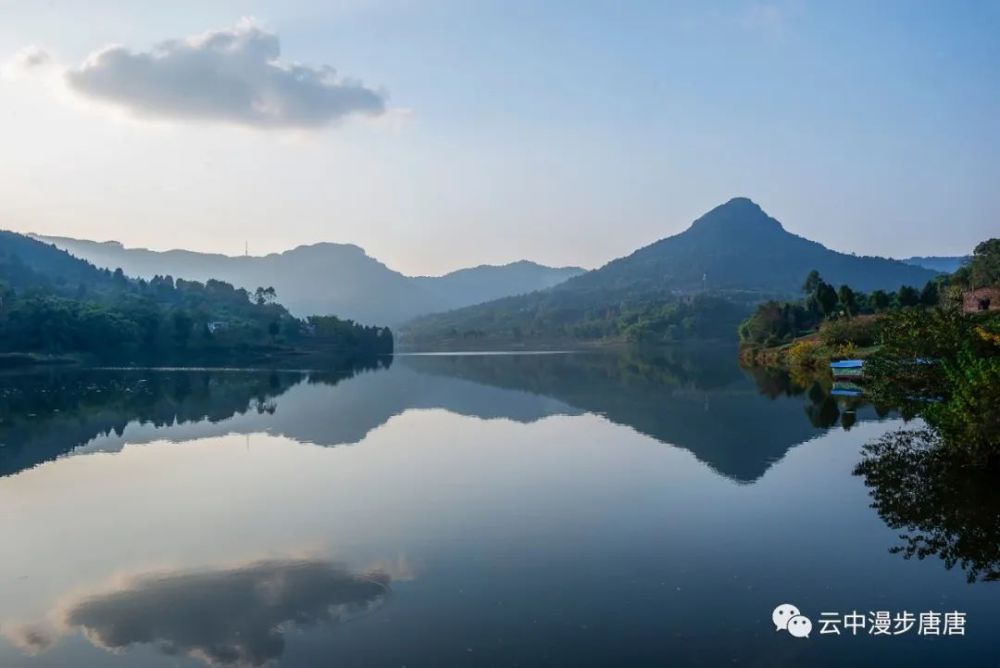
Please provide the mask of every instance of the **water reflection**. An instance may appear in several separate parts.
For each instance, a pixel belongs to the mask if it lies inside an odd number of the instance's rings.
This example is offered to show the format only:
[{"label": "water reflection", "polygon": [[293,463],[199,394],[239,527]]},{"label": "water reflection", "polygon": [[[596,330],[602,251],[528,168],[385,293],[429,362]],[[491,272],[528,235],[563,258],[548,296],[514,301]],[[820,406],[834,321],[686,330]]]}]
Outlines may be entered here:
[{"label": "water reflection", "polygon": [[907,559],[937,557],[949,570],[957,566],[964,571],[969,582],[1000,580],[1000,492],[994,471],[975,468],[943,446],[939,437],[929,430],[906,429],[891,432],[865,446],[865,457],[855,470],[869,488],[873,507],[888,526],[897,531],[902,544],[892,547],[890,551]]},{"label": "water reflection", "polygon": [[[862,399],[836,400],[813,379],[804,388],[786,373],[747,373],[736,364],[736,350],[724,348],[689,348],[609,354],[553,355],[536,359],[496,356],[415,357],[402,359],[399,363],[431,375],[462,378],[473,382],[550,397],[581,411],[599,414],[616,423],[630,427],[661,442],[685,448],[720,474],[742,483],[757,480],[791,448],[818,435],[839,421],[847,429],[861,416],[867,420],[878,416]],[[763,400],[804,395],[808,386],[807,403]],[[802,420],[803,409],[809,420]]]},{"label": "water reflection", "polygon": [[[902,528],[913,557],[936,555],[982,580],[997,575],[996,501],[982,488],[923,474],[942,467],[922,457],[885,457],[853,477],[861,443],[901,425],[856,396],[842,395],[825,379],[740,371],[731,350],[688,349],[642,354],[399,357],[389,369],[322,373],[85,371],[10,376],[0,399],[0,533],[16,537],[0,555],[0,664],[13,666],[326,665],[717,665],[736,662],[752,665],[940,665],[957,653],[973,664],[993,654],[989,634],[970,631],[999,612],[995,597],[927,559],[902,560],[885,552]],[[793,644],[773,633],[770,610],[785,599],[811,610],[960,609],[969,611],[970,637],[929,645],[921,639]],[[366,567],[389,553],[420,563],[420,577],[401,585],[400,571]],[[287,559],[305,553],[324,559]]]},{"label": "water reflection", "polygon": [[[24,375],[0,392],[0,475],[8,475],[70,452],[109,451],[128,443],[263,431],[285,435],[299,441],[330,446],[357,442],[393,417],[411,409],[442,408],[456,414],[529,423],[549,416],[594,413],[665,443],[687,449],[721,475],[740,482],[756,481],[791,448],[838,424],[847,430],[861,417],[869,419],[885,414],[866,405],[862,397],[835,397],[828,384],[772,372],[740,370],[731,349],[688,349],[619,354],[403,356],[390,369],[358,374],[358,369],[312,372],[197,371],[193,372],[81,371]],[[775,400],[800,395],[804,402]],[[285,403],[279,398],[291,392],[296,396]]]},{"label": "water reflection", "polygon": [[161,428],[199,422],[217,423],[252,410],[259,413],[274,413],[273,399],[301,380],[301,373],[248,373],[217,371],[163,371],[159,372],[66,370],[4,375],[0,392],[0,475],[9,475],[65,454],[101,435],[121,437],[129,423],[139,423]]},{"label": "water reflection", "polygon": [[20,626],[9,635],[15,643],[33,653],[45,651],[66,631],[79,628],[92,643],[113,653],[145,643],[168,655],[191,655],[213,665],[242,665],[259,666],[281,657],[285,649],[285,633],[318,625],[332,625],[371,610],[383,603],[389,594],[390,575],[380,570],[357,574],[329,561],[303,559],[262,561],[219,570],[147,573],[131,577],[111,589],[63,603],[49,629],[39,624]]}]

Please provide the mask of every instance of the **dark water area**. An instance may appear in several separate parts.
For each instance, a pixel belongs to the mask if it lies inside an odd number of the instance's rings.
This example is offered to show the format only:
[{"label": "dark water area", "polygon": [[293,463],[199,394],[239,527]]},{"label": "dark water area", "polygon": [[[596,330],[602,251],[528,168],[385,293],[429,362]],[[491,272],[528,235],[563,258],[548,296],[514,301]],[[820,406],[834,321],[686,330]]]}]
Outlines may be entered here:
[{"label": "dark water area", "polygon": [[[888,458],[879,466],[856,473],[866,442],[920,427],[824,381],[739,369],[732,349],[703,349],[634,353],[404,355],[377,365],[321,371],[44,369],[0,375],[0,666],[497,666],[836,665],[989,666],[998,664],[1000,501],[990,482],[937,473],[919,457]],[[809,638],[775,630],[771,611],[787,602],[812,622]],[[859,613],[865,628],[820,623]],[[933,614],[905,630],[906,615]]]}]

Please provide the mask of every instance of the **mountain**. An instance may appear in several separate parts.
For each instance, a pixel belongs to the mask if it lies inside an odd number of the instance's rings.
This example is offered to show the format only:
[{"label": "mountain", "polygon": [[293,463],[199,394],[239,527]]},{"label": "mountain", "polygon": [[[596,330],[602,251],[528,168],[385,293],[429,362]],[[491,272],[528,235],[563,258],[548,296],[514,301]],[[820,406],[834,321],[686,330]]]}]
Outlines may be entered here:
[{"label": "mountain", "polygon": [[48,244],[18,233],[0,230],[0,281],[9,288],[17,290],[48,287],[64,292],[82,283],[92,288],[108,289],[113,286],[113,275]]},{"label": "mountain", "polygon": [[585,271],[578,267],[554,268],[523,260],[500,266],[484,265],[455,271],[439,277],[415,277],[411,280],[435,296],[442,305],[435,310],[448,310],[513,295],[524,294],[554,286]]},{"label": "mountain", "polygon": [[213,278],[203,282],[157,276],[148,281],[129,277],[121,270],[101,269],[53,245],[18,233],[0,231],[0,355],[5,365],[33,354],[94,356],[107,363],[197,363],[241,359],[260,363],[294,355],[299,363],[305,353],[373,359],[392,352],[392,334],[387,328],[369,327],[331,317],[297,319],[275,300],[274,292],[262,290],[255,294]]},{"label": "mountain", "polygon": [[642,342],[657,342],[731,335],[730,324],[739,321],[742,311],[729,306],[798,295],[805,276],[814,268],[833,285],[849,284],[857,290],[895,289],[903,285],[923,286],[937,272],[885,258],[856,256],[837,252],[791,233],[748,198],[735,198],[700,217],[684,232],[660,240],[594,270],[568,280],[552,288],[527,295],[503,299],[415,320],[403,329],[407,340],[417,345],[458,339],[479,345],[490,341],[551,340],[557,341],[620,338]]},{"label": "mountain", "polygon": [[970,260],[972,256],[916,256],[900,260],[907,264],[918,266],[944,273],[953,273]]},{"label": "mountain", "polygon": [[100,267],[121,268],[126,274],[149,279],[158,274],[203,281],[213,278],[252,290],[259,286],[273,286],[281,302],[294,314],[300,316],[331,314],[365,323],[394,324],[420,315],[457,308],[497,298],[551,287],[585,270],[576,267],[552,268],[524,261],[501,266],[483,266],[461,270],[439,277],[409,277],[391,269],[369,256],[358,246],[348,244],[318,243],[264,256],[231,256],[175,250],[161,252],[137,248],[126,248],[117,242],[98,242],[59,237],[36,236]]},{"label": "mountain", "polygon": [[697,292],[702,290],[751,291],[797,294],[805,277],[814,268],[833,285],[847,284],[858,290],[895,289],[905,284],[921,286],[936,273],[891,259],[840,253],[786,231],[780,222],[766,214],[756,203],[746,198],[735,198],[703,215],[684,232],[658,241],[576,279],[568,288],[629,286]]}]

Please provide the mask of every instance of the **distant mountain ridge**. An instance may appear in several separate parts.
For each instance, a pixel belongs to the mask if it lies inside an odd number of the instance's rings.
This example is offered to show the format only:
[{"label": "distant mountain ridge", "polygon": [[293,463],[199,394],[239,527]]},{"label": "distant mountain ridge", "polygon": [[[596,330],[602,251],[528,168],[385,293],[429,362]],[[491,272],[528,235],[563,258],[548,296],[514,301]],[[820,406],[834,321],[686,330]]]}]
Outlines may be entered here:
[{"label": "distant mountain ridge", "polygon": [[487,342],[491,340],[598,339],[623,337],[630,340],[663,342],[708,335],[712,322],[729,321],[738,316],[719,303],[747,304],[767,298],[787,298],[799,295],[802,283],[810,270],[817,269],[826,281],[837,286],[845,283],[857,290],[896,289],[903,285],[922,286],[936,275],[935,271],[886,258],[858,256],[837,252],[788,231],[750,199],[739,196],[715,208],[694,221],[687,230],[655,242],[547,290],[523,296],[503,299],[419,319],[407,325],[403,333],[410,342],[431,342],[448,337]]},{"label": "distant mountain ridge", "polygon": [[230,256],[182,250],[156,251],[138,248],[127,248],[118,242],[98,242],[62,237],[31,235],[38,239],[50,243],[100,267],[123,270],[125,274],[149,279],[158,274],[203,281],[213,278],[252,290],[258,286],[274,286],[281,302],[294,314],[299,316],[332,314],[367,324],[392,325],[418,316],[551,287],[584,271],[577,267],[552,268],[527,261],[516,262],[501,266],[486,265],[457,271],[438,277],[409,277],[386,266],[355,245],[323,242],[263,256]]},{"label": "distant mountain ridge", "polygon": [[965,256],[918,256],[900,259],[907,264],[918,266],[945,273],[953,273],[969,261],[972,257],[967,255]]}]

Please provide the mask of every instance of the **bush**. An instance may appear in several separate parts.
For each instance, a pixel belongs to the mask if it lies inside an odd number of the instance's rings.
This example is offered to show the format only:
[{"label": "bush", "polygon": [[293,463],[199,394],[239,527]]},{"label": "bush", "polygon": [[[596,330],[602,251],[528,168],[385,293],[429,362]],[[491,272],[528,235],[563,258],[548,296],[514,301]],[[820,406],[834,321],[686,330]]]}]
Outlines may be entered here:
[{"label": "bush", "polygon": [[788,361],[791,366],[810,369],[816,368],[821,362],[817,356],[817,352],[821,345],[819,341],[813,340],[801,340],[793,344],[789,350],[788,355]]},{"label": "bush", "polygon": [[866,347],[874,345],[878,339],[881,324],[878,319],[870,316],[861,316],[853,318],[843,318],[827,321],[822,324],[819,331],[819,335],[824,344],[831,347],[838,347],[852,344],[857,347]]}]

